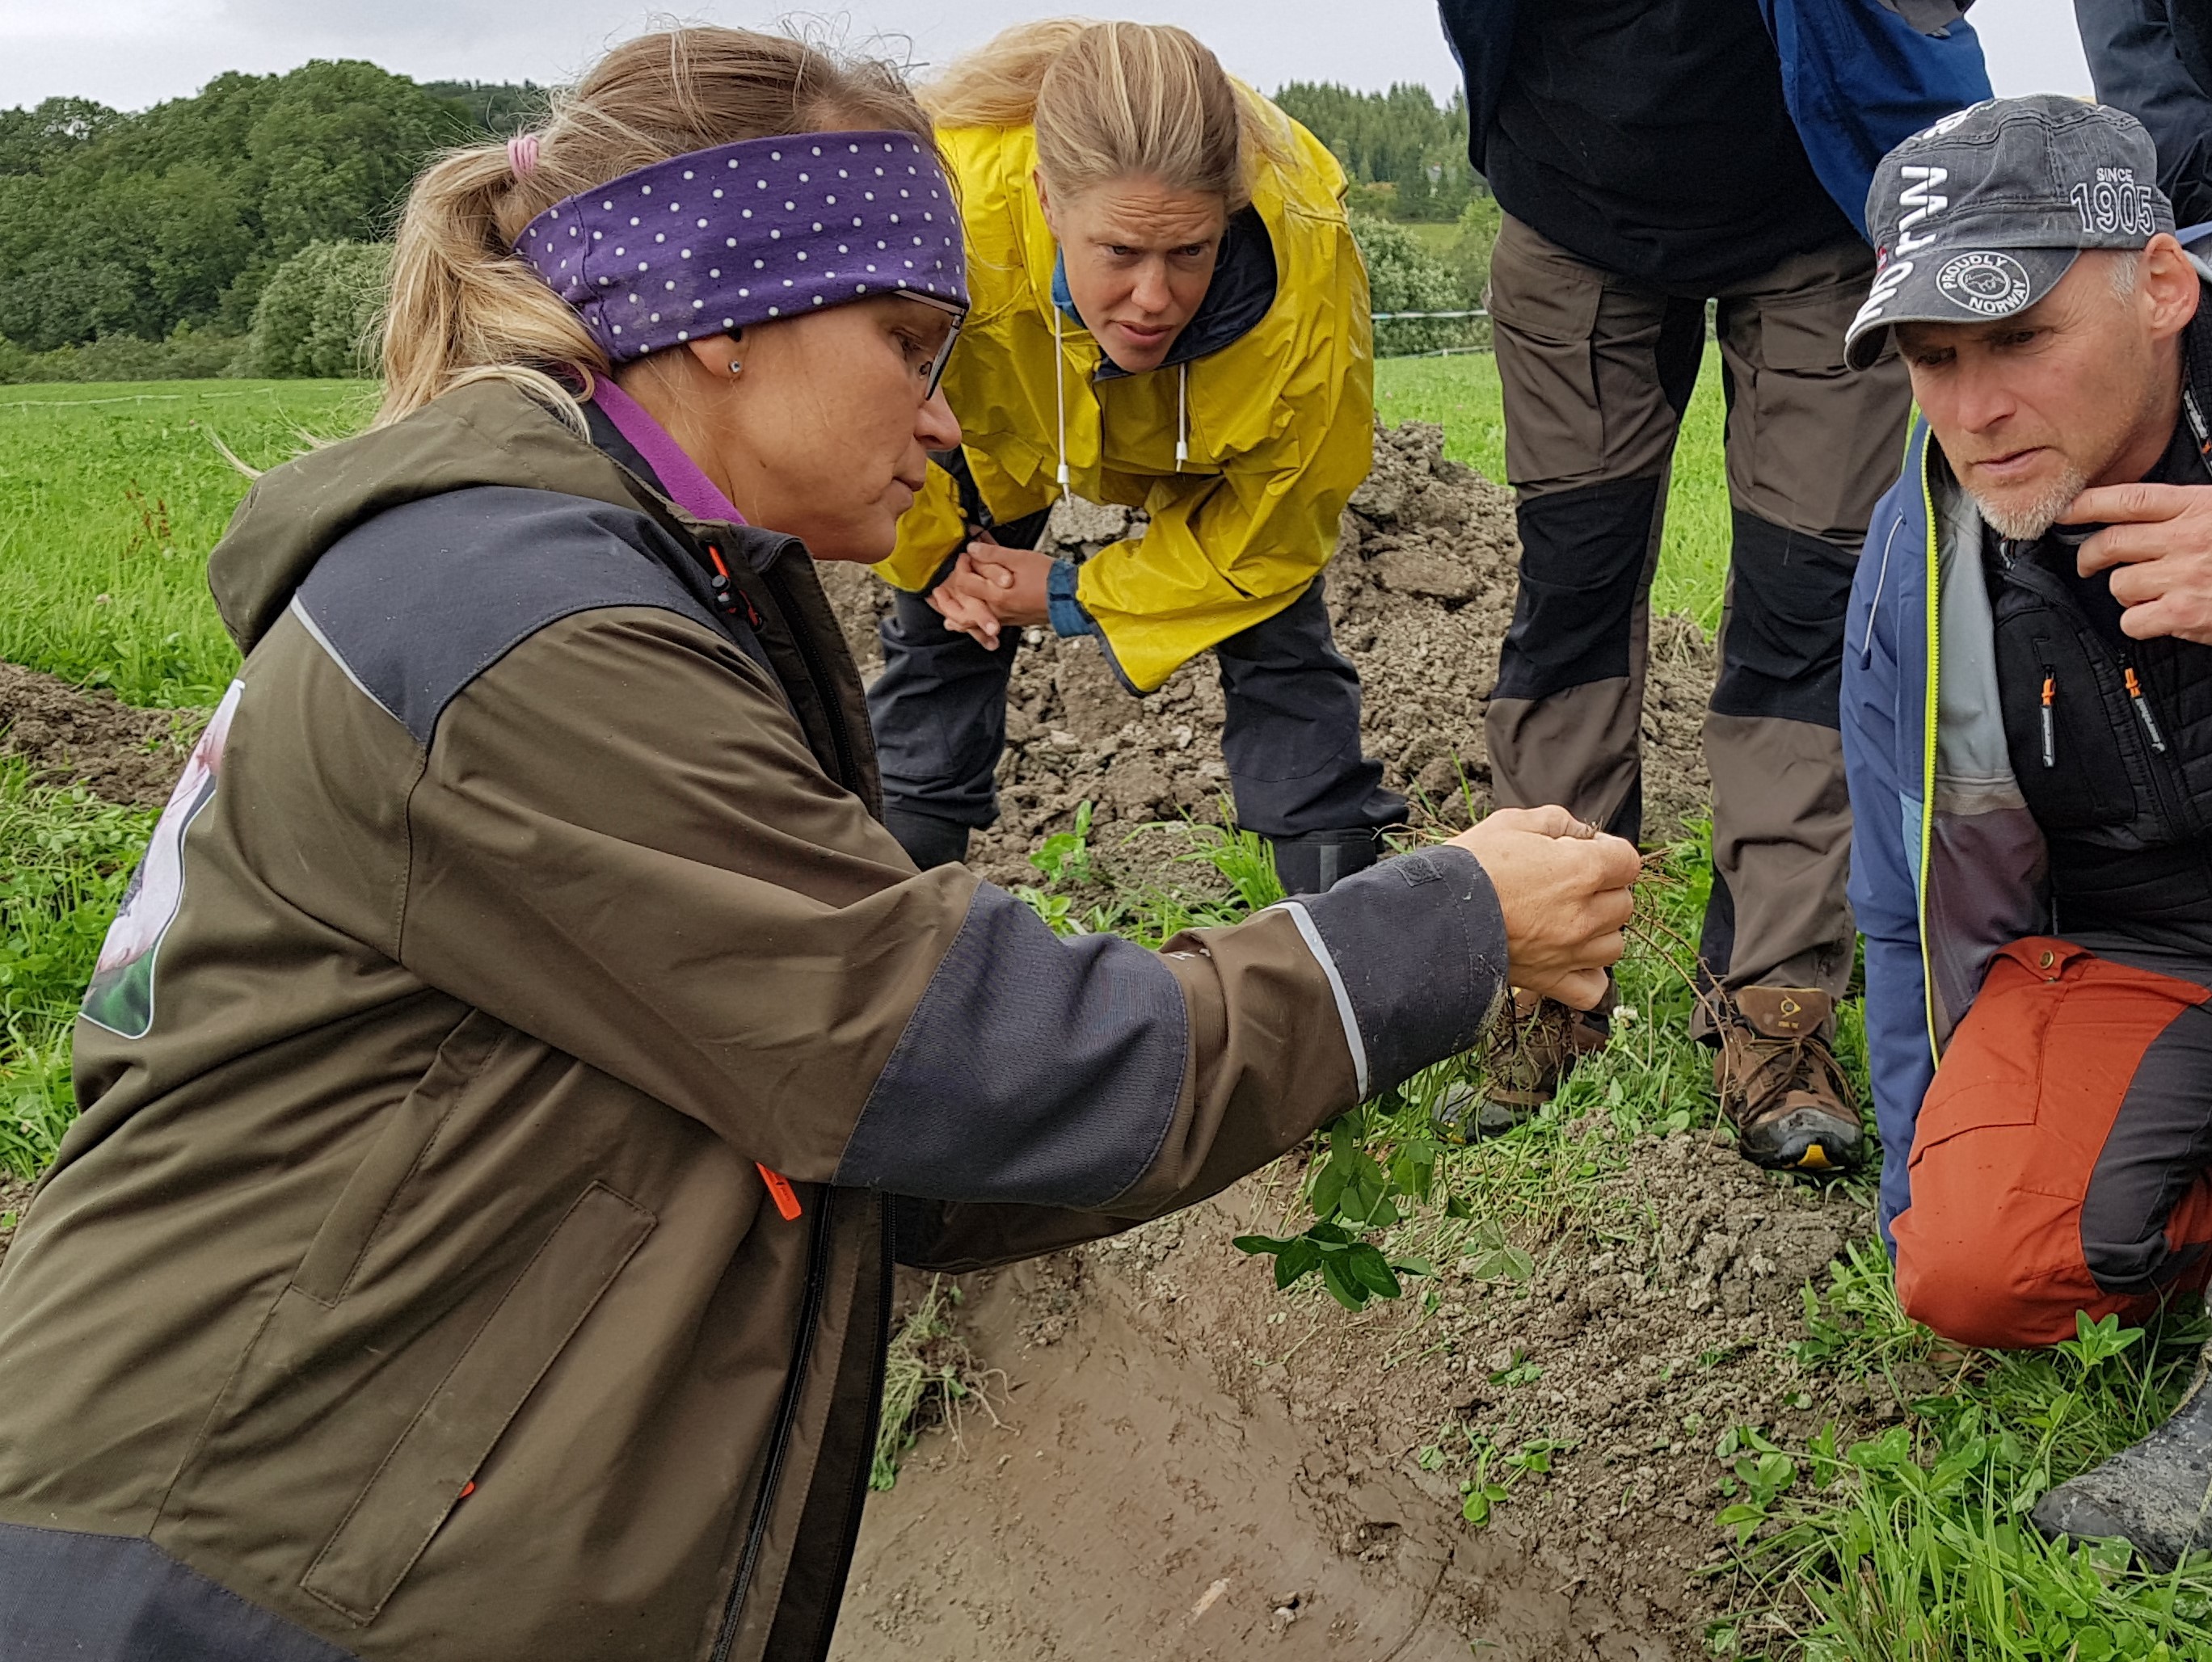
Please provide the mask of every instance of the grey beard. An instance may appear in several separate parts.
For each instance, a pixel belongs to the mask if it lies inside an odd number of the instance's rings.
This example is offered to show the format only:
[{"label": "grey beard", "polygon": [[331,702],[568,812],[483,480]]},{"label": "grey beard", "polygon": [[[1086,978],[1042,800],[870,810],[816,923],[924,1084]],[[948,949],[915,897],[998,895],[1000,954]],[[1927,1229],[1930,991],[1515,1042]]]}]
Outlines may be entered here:
[{"label": "grey beard", "polygon": [[2026,504],[2000,507],[1970,488],[1967,493],[1985,521],[2004,538],[2028,543],[2041,538],[2088,483],[2087,471],[2075,467],[2068,469],[2043,493]]}]

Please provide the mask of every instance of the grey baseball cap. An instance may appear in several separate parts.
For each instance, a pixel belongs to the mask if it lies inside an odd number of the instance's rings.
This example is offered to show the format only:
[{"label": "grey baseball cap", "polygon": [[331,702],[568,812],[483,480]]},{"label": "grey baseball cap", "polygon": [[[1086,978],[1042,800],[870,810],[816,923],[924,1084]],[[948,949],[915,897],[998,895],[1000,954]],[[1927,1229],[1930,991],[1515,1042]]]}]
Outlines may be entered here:
[{"label": "grey baseball cap", "polygon": [[2155,234],[2176,227],[2171,203],[2158,187],[2155,146],[2139,121],[2116,109],[2055,94],[1986,100],[1954,113],[1898,145],[1876,168],[1865,213],[1878,264],[1869,297],[1845,333],[1846,361],[1862,369],[1880,355],[1892,325],[1902,322],[1976,323],[2010,317],[2047,296],[2084,249],[2141,249]]}]

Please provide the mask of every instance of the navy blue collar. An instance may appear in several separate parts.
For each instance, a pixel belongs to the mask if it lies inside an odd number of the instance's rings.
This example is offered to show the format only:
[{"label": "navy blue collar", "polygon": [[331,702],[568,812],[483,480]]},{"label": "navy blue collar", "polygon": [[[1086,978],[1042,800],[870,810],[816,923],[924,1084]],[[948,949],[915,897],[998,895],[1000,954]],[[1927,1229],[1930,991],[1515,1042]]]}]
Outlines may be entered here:
[{"label": "navy blue collar", "polygon": [[[1231,217],[1224,232],[1215,272],[1199,310],[1176,339],[1159,368],[1183,365],[1227,347],[1256,327],[1273,305],[1279,282],[1271,236],[1256,208],[1249,207]],[[1076,326],[1088,329],[1073,301],[1063,253],[1056,255],[1052,286],[1053,301]],[[1119,379],[1130,374],[1103,354],[1095,380]]]}]

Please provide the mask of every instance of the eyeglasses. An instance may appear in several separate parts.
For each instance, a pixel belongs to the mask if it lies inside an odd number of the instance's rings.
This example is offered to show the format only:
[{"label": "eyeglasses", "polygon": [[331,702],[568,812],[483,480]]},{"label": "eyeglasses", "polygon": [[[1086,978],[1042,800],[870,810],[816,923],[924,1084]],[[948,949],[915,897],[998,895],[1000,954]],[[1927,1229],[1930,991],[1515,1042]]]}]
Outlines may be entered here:
[{"label": "eyeglasses", "polygon": [[961,333],[969,310],[965,306],[937,296],[902,290],[902,297],[939,311],[949,318],[950,325],[945,338],[929,367],[925,399],[935,396],[954,347]]}]

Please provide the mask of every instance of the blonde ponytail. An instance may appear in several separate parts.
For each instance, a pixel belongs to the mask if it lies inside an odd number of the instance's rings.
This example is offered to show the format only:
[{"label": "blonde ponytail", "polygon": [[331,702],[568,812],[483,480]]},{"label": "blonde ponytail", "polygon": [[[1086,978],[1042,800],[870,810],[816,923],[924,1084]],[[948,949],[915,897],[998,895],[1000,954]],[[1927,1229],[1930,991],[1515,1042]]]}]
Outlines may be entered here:
[{"label": "blonde ponytail", "polygon": [[1289,149],[1284,119],[1273,106],[1230,79],[1210,49],[1179,27],[1063,18],[1016,26],[952,64],[919,92],[922,103],[941,127],[1035,125],[1040,167],[1048,190],[1071,197],[1110,180],[1144,176],[1174,189],[1219,196],[1233,213],[1250,201],[1252,171],[1261,157],[1283,161]]},{"label": "blonde ponytail", "polygon": [[610,370],[605,355],[571,310],[511,249],[515,236],[555,203],[672,156],[748,139],[836,128],[907,131],[927,137],[931,125],[895,69],[871,60],[842,58],[793,39],[738,29],[693,27],[641,37],[613,48],[573,89],[556,94],[531,145],[483,144],[451,151],[414,182],[397,233],[388,307],[381,325],[385,391],[374,425],[389,425],[454,387],[493,378],[524,385],[580,428],[574,394]]}]

